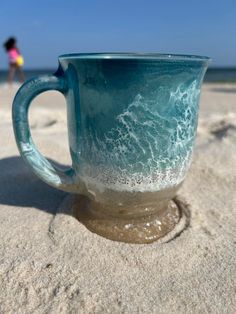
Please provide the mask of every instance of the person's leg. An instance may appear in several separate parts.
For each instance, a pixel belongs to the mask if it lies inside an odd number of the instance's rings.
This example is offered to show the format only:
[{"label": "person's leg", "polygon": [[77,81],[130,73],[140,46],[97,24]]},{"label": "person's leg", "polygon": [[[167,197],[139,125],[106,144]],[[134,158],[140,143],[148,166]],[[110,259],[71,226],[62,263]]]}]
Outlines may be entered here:
[{"label": "person's leg", "polygon": [[18,67],[18,69],[17,67],[19,80],[22,84],[25,80],[25,77],[22,67]]},{"label": "person's leg", "polygon": [[14,77],[16,69],[16,66],[14,64],[10,64],[9,66],[8,77],[8,84],[11,86],[13,82]]}]

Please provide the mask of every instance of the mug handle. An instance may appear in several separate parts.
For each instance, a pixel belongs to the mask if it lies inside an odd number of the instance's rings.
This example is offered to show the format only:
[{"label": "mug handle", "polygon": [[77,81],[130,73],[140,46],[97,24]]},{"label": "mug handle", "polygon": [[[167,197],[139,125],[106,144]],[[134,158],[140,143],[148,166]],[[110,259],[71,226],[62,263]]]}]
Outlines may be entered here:
[{"label": "mug handle", "polygon": [[75,189],[74,184],[74,170],[70,168],[64,171],[60,169],[54,164],[50,162],[38,151],[33,142],[30,131],[28,120],[28,109],[33,99],[38,95],[46,91],[52,90],[56,90],[60,92],[65,96],[68,89],[66,79],[58,72],[53,75],[47,75],[33,78],[24,83],[17,93],[13,102],[12,117],[15,136],[18,148],[24,160],[32,169],[35,174],[43,181],[56,188],[69,192],[74,192]]}]

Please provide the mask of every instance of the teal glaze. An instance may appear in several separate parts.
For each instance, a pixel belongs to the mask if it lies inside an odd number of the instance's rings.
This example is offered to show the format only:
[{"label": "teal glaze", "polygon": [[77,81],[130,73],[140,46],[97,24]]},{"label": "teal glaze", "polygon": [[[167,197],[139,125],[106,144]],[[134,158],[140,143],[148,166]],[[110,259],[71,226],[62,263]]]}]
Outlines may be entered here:
[{"label": "teal glaze", "polygon": [[[79,192],[80,183],[86,185],[88,189],[102,191],[108,189],[119,191],[158,191],[176,186],[182,182],[190,164],[196,132],[200,91],[203,78],[209,62],[208,57],[173,55],[147,54],[107,54],[76,54],[59,56],[59,70],[53,75],[35,78],[25,83],[20,89],[15,97],[13,105],[13,122],[16,140],[22,156],[40,178],[52,186],[68,191]],[[30,133],[28,122],[28,108],[33,98],[44,91],[56,89],[65,95],[67,102],[69,141],[72,163],[72,168],[64,172],[60,170],[42,156],[34,146]]]}]

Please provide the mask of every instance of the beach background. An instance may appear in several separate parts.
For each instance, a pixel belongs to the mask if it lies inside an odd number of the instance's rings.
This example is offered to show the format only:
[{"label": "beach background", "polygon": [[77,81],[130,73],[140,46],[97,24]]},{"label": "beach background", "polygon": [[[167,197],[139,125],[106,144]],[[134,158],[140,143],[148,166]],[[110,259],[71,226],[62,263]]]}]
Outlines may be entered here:
[{"label": "beach background", "polygon": [[[13,7],[4,0],[0,6],[1,13],[0,26],[5,37],[15,34],[19,40],[19,46],[25,58],[25,78],[56,72],[57,55],[67,52],[122,51],[153,51],[209,55],[213,61],[205,76],[201,94],[199,120],[193,162],[178,196],[186,208],[189,221],[184,230],[170,241],[162,240],[146,245],[134,245],[111,241],[92,233],[73,217],[71,210],[71,195],[53,188],[40,181],[24,163],[17,149],[12,128],[11,109],[13,98],[20,85],[16,80],[10,88],[6,82],[7,64],[3,49],[0,55],[0,262],[0,313],[161,313],[194,313],[234,314],[236,307],[236,101],[236,44],[233,40],[235,25],[235,3],[227,0],[222,4],[211,1],[203,4],[187,1],[170,6],[169,2],[161,5],[151,0],[148,6],[136,1],[113,3],[106,1],[96,2],[68,1],[67,6],[60,2],[42,0],[40,7],[23,0],[20,6]],[[51,91],[37,96],[30,108],[29,116],[33,139],[42,154],[62,165],[70,165],[65,99],[60,93]],[[15,22],[6,27],[11,13]]]},{"label": "beach background", "polygon": [[[198,131],[193,162],[186,179],[178,194],[190,213],[190,225],[177,237],[167,243],[154,242],[148,245],[133,245],[110,241],[90,232],[72,216],[70,195],[47,186],[39,180],[25,164],[19,155],[14,138],[11,120],[11,105],[17,86],[13,85],[12,89],[0,88],[1,114],[0,137],[0,167],[1,171],[0,182],[0,313],[221,313],[234,313],[236,306],[235,276],[236,272],[235,260],[236,204],[235,192],[236,188],[236,83],[204,83],[202,90]],[[49,158],[65,165],[70,164],[67,134],[66,109],[64,97],[56,92],[47,92],[35,99],[30,110],[30,122],[34,141],[42,153]]]},{"label": "beach background", "polygon": [[[236,83],[236,67],[217,67],[211,66],[207,71],[204,78],[204,83]],[[57,70],[52,68],[41,69],[43,68],[39,69],[29,69],[24,71],[26,80],[31,78],[39,75],[43,75],[51,73],[53,73]],[[7,70],[2,70],[0,73],[0,84],[4,86],[5,84],[6,86],[7,74]],[[17,77],[15,77],[15,83],[19,82],[18,81]]]}]

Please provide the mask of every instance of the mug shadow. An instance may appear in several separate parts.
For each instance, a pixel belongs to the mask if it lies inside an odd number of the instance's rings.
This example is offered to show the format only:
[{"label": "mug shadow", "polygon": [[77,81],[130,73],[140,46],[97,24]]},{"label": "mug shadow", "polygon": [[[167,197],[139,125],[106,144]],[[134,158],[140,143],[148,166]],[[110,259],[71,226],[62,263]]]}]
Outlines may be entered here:
[{"label": "mug shadow", "polygon": [[21,207],[33,207],[51,214],[55,214],[58,207],[68,193],[56,189],[48,185],[37,178],[31,170],[31,169],[26,166],[22,158],[17,156],[14,156],[6,158],[0,160],[0,204]]}]

